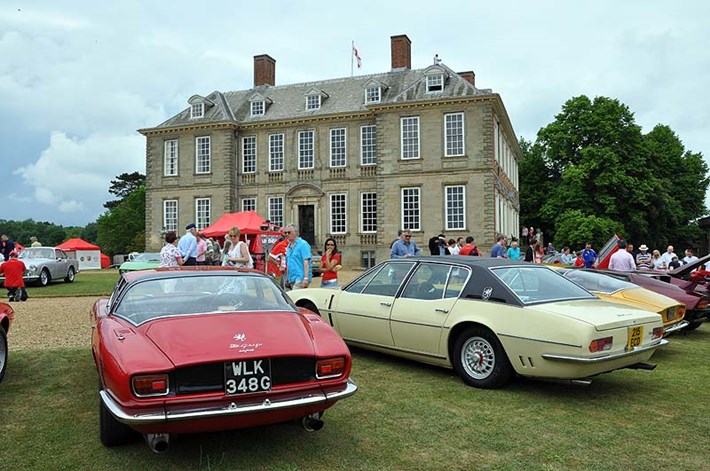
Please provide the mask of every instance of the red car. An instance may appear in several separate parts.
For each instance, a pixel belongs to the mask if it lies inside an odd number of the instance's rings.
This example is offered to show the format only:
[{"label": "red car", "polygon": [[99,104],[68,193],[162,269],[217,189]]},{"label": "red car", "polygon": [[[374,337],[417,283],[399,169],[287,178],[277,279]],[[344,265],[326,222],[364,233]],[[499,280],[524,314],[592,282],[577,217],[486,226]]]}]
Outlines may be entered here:
[{"label": "red car", "polygon": [[0,382],[1,382],[6,372],[8,360],[8,350],[7,335],[11,323],[14,319],[14,311],[10,305],[6,303],[0,303]]},{"label": "red car", "polygon": [[133,440],[140,432],[155,452],[165,451],[173,434],[228,430],[298,420],[308,432],[323,427],[322,413],[338,401],[355,393],[358,386],[349,378],[352,362],[349,350],[338,334],[316,314],[295,306],[269,276],[250,269],[218,267],[186,267],[128,272],[122,274],[110,298],[98,300],[92,308],[92,349],[100,380],[100,439],[105,446],[120,445]]}]

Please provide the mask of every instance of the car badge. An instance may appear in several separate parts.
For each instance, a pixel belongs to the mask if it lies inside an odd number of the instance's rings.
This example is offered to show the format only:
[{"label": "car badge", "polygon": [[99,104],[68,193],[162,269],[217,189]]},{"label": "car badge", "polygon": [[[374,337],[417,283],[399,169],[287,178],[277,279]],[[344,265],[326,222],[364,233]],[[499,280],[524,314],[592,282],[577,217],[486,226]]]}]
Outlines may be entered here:
[{"label": "car badge", "polygon": [[493,292],[493,288],[491,287],[485,287],[482,293],[482,299],[487,301],[488,300],[489,300]]},{"label": "car badge", "polygon": [[237,341],[242,341],[242,342],[246,340],[246,335],[242,333],[238,333],[233,336],[233,339]]}]

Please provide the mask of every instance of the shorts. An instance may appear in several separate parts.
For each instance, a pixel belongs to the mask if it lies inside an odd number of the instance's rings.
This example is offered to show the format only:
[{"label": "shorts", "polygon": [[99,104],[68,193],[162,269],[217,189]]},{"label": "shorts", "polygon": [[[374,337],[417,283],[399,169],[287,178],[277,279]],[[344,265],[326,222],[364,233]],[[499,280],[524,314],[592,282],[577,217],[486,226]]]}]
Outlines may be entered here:
[{"label": "shorts", "polygon": [[338,280],[336,277],[335,279],[327,280],[322,280],[321,283],[321,288],[327,288],[331,289],[338,288]]}]

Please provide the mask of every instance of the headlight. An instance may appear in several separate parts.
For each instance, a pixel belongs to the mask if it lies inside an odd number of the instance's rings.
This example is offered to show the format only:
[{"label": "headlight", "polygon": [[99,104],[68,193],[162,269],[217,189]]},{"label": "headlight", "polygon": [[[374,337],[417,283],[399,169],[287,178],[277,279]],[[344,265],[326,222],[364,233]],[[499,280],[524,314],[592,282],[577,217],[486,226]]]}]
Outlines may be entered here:
[{"label": "headlight", "polygon": [[38,266],[34,265],[30,265],[28,269],[28,274],[31,275],[36,275]]}]

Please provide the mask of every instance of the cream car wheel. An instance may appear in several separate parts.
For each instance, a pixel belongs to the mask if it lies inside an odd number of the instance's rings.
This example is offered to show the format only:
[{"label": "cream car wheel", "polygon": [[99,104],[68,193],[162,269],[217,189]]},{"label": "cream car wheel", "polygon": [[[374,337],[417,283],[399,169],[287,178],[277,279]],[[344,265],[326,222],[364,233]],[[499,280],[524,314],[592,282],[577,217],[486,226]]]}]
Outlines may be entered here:
[{"label": "cream car wheel", "polygon": [[454,346],[453,357],[454,367],[463,381],[472,386],[480,388],[497,388],[506,384],[513,375],[513,369],[502,346],[494,334],[484,327],[470,327],[462,332],[457,338]]},{"label": "cream car wheel", "polygon": [[7,340],[6,333],[4,327],[0,326],[0,382],[4,377],[7,364],[8,350]]}]

